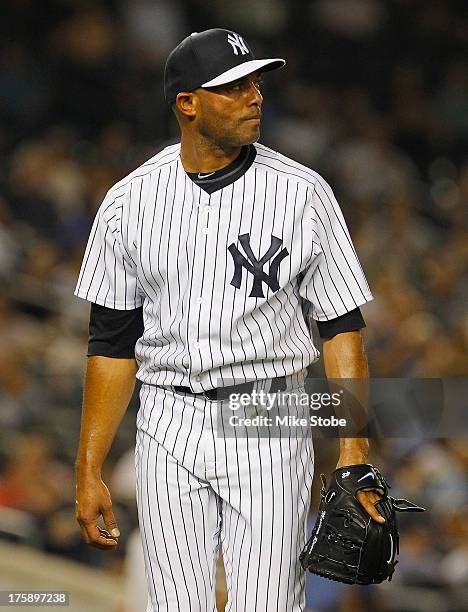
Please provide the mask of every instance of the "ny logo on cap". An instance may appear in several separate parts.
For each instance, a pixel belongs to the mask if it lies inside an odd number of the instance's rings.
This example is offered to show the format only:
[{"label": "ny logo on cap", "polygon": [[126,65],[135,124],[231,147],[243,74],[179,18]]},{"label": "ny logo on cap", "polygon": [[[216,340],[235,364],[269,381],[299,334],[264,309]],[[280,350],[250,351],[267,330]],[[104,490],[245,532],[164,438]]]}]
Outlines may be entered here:
[{"label": "ny logo on cap", "polygon": [[[264,297],[262,284],[263,282],[273,291],[279,290],[278,273],[279,265],[284,258],[289,254],[286,248],[277,253],[282,243],[281,239],[272,235],[270,247],[267,251],[261,258],[257,260],[253,253],[250,243],[250,236],[248,233],[239,236],[239,240],[244,251],[248,258],[247,260],[233,243],[228,248],[233,258],[235,267],[234,274],[231,284],[238,289],[241,287],[242,273],[243,268],[253,275],[253,284],[249,297]],[[263,271],[263,265],[270,260],[269,275]]]},{"label": "ny logo on cap", "polygon": [[234,54],[238,55],[240,50],[242,55],[248,54],[249,50],[243,38],[236,33],[229,33],[227,37],[228,42],[232,46]]}]

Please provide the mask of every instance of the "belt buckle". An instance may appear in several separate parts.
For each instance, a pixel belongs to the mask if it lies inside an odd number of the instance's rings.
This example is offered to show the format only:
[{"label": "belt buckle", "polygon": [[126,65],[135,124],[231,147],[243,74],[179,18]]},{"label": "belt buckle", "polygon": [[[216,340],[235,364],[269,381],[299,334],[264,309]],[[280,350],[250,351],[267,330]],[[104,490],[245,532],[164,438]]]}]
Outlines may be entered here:
[{"label": "belt buckle", "polygon": [[[232,385],[225,387],[216,387],[202,392],[204,398],[208,400],[208,401],[219,402],[225,401],[236,389],[239,385]],[[209,395],[210,393],[214,393],[215,397]]]},{"label": "belt buckle", "polygon": [[[204,390],[201,393],[206,400],[211,401],[225,401],[233,393],[250,393],[254,390],[255,386],[259,381],[249,381],[225,387],[215,387],[214,389]],[[270,392],[284,391],[287,387],[285,377],[279,377],[271,380]],[[216,397],[211,397],[207,394],[216,392]],[[219,393],[222,397],[217,397]]]},{"label": "belt buckle", "polygon": [[218,401],[217,397],[214,398],[209,396],[209,393],[215,391],[216,391],[216,387],[215,389],[203,390],[201,393],[203,396],[205,400],[212,401]]}]

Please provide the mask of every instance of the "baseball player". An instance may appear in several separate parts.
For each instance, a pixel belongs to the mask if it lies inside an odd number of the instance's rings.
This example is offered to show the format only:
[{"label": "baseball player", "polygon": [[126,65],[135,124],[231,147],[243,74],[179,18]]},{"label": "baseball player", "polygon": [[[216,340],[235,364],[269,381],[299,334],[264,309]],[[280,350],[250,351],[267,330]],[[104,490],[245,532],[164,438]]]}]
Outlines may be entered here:
[{"label": "baseball player", "polygon": [[[77,458],[77,517],[86,542],[104,549],[115,548],[120,534],[112,511],[110,493],[101,478],[101,468],[134,388],[135,376],[142,382],[136,441],[137,498],[149,593],[147,611],[211,612],[215,609],[214,566],[221,550],[225,564],[228,593],[228,612],[297,612],[304,609],[305,575],[297,560],[306,540],[306,525],[314,463],[311,436],[223,436],[219,408],[235,390],[301,391],[308,366],[320,356],[311,339],[309,317],[317,321],[324,344],[324,362],[328,378],[367,378],[367,364],[360,329],[365,326],[359,307],[372,298],[342,215],[329,185],[314,171],[258,143],[262,113],[261,74],[284,66],[283,59],[256,59],[242,36],[223,29],[212,29],[186,37],[168,56],[164,77],[165,97],[180,123],[181,143],[167,147],[108,190],[92,227],[75,294],[91,302],[90,330],[80,443]],[[368,455],[367,439],[342,438],[338,466],[365,463]],[[384,521],[374,506],[376,492],[361,493],[361,503],[375,520]],[[97,524],[102,515],[105,530]]]}]

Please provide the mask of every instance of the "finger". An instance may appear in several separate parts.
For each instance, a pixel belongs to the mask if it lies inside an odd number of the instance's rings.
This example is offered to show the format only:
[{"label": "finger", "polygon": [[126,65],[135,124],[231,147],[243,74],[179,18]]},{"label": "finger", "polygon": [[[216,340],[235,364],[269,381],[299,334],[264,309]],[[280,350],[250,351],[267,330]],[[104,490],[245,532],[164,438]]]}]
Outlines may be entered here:
[{"label": "finger", "polygon": [[105,530],[100,528],[93,522],[83,525],[88,541],[87,543],[92,546],[102,549],[114,548],[117,544],[116,538],[112,537],[110,533]]},{"label": "finger", "polygon": [[120,536],[120,532],[118,528],[114,514],[111,506],[102,509],[102,514],[107,530],[111,536],[115,539]]},{"label": "finger", "polygon": [[367,501],[371,503],[375,503],[381,499],[381,497],[377,492],[373,491],[359,491],[357,495],[358,499],[362,502],[363,502]]},{"label": "finger", "polygon": [[118,542],[116,538],[112,537],[110,533],[106,530],[98,527],[98,533],[91,542],[91,546],[104,550],[105,549],[112,549],[116,547]]},{"label": "finger", "polygon": [[377,492],[373,491],[367,491],[369,492],[364,492],[364,496],[370,501],[373,503],[377,502],[381,497]]},{"label": "finger", "polygon": [[[372,519],[381,524],[385,523],[385,518],[380,514],[376,508],[372,499],[375,494],[373,494],[370,498],[363,494],[357,496],[361,504],[369,515],[370,515]],[[377,497],[376,501],[381,498]]]}]

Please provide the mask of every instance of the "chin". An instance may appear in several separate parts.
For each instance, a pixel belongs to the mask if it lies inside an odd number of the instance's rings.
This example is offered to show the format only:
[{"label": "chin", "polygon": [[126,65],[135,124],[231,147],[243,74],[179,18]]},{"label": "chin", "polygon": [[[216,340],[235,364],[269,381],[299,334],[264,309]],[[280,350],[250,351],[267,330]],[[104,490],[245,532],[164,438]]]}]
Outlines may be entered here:
[{"label": "chin", "polygon": [[260,137],[260,131],[257,126],[255,129],[250,128],[249,130],[239,130],[231,135],[224,138],[218,138],[218,143],[223,146],[232,147],[239,147],[249,145],[254,143],[258,141]]},{"label": "chin", "polygon": [[243,145],[247,145],[252,144],[258,141],[260,137],[260,131],[259,129],[255,129],[249,136],[246,136],[245,141],[244,139]]}]

